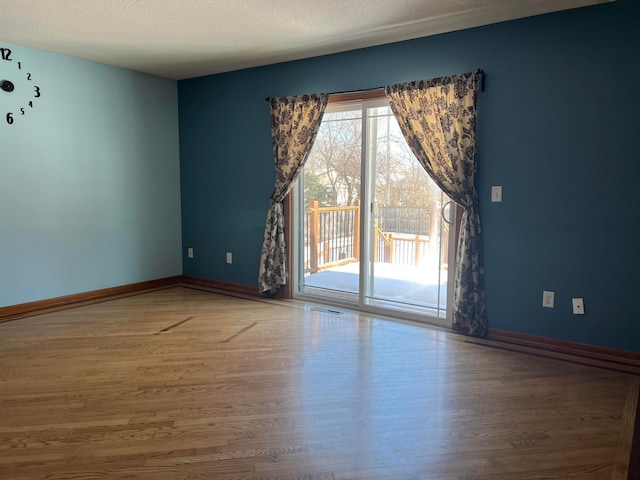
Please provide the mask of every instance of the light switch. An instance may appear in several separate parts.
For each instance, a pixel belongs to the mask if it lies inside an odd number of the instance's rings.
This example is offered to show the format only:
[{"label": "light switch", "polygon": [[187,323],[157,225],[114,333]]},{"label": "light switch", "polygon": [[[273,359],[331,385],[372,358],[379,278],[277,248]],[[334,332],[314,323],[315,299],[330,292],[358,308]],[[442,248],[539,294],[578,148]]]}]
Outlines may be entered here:
[{"label": "light switch", "polygon": [[492,186],[491,191],[491,201],[494,202],[502,202],[502,186]]}]

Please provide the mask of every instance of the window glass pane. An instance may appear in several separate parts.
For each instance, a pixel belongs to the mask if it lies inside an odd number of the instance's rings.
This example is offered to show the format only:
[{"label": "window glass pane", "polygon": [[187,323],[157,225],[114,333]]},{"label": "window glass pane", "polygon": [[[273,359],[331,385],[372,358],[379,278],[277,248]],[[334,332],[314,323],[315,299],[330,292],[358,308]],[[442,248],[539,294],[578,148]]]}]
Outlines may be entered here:
[{"label": "window glass pane", "polygon": [[298,234],[299,256],[298,292],[356,303],[361,306],[409,310],[437,318],[446,317],[449,256],[449,224],[443,221],[442,212],[448,201],[410,151],[386,99],[346,104],[330,104],[325,114],[316,140],[299,182],[301,219]]}]

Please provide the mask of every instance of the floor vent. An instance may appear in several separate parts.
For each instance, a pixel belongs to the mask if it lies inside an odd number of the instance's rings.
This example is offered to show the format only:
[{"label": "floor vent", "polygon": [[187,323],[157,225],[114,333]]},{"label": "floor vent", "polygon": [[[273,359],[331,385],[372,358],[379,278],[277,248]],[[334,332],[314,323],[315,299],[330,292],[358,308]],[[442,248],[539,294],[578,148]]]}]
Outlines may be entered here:
[{"label": "floor vent", "polygon": [[309,310],[332,314],[335,315],[342,315],[345,313],[344,312],[327,308],[313,307]]}]

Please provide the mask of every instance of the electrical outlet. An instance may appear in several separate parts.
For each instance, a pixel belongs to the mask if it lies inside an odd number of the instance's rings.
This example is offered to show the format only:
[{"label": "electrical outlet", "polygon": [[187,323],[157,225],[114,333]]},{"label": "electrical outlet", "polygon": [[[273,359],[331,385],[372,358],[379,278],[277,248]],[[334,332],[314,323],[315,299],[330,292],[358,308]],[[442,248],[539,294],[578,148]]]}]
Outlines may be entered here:
[{"label": "electrical outlet", "polygon": [[554,301],[555,293],[551,291],[543,291],[543,295],[542,306],[546,308],[554,308]]},{"label": "electrical outlet", "polygon": [[584,315],[584,303],[582,298],[572,298],[573,314],[580,315]]},{"label": "electrical outlet", "polygon": [[232,258],[232,254],[231,252],[227,252],[226,255],[226,263],[228,264],[232,264],[233,259]]},{"label": "electrical outlet", "polygon": [[194,258],[194,249],[191,247],[189,247],[187,252],[188,258]]}]

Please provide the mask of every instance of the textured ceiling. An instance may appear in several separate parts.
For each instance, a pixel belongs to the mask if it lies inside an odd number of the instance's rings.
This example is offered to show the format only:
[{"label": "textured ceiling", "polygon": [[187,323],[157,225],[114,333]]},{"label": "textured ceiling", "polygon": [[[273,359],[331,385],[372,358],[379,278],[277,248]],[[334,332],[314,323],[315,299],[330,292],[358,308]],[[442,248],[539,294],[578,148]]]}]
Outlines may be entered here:
[{"label": "textured ceiling", "polygon": [[611,0],[167,0],[0,0],[0,40],[175,79],[182,79],[383,44],[555,11],[607,2]]}]

